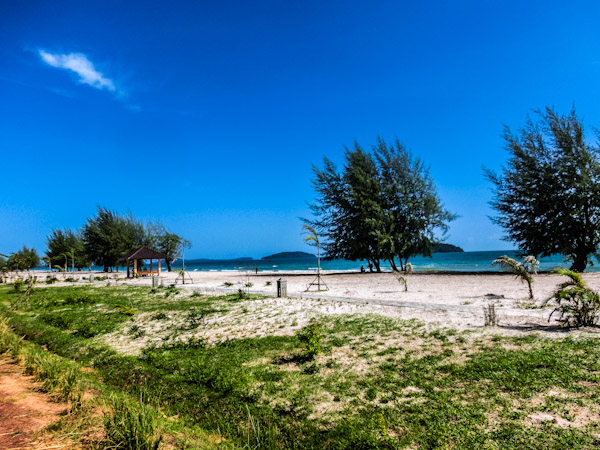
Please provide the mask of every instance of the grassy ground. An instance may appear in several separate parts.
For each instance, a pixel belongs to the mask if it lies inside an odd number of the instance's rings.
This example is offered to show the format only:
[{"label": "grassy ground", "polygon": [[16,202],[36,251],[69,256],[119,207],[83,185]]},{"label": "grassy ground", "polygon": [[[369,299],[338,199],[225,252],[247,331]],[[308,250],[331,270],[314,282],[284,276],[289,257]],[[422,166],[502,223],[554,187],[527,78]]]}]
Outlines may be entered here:
[{"label": "grassy ground", "polygon": [[[483,448],[502,449],[525,448],[597,448],[600,444],[600,347],[597,339],[544,339],[534,334],[521,337],[502,337],[487,333],[460,333],[450,329],[433,329],[415,321],[403,321],[382,316],[361,314],[345,315],[324,314],[317,309],[286,315],[278,313],[276,301],[254,296],[209,297],[172,288],[112,287],[35,287],[29,296],[9,285],[0,285],[0,311],[16,333],[85,370],[95,387],[109,397],[119,396],[134,401],[142,397],[162,422],[170,447],[188,448],[309,449]],[[304,344],[295,334],[302,328],[311,332]]]}]

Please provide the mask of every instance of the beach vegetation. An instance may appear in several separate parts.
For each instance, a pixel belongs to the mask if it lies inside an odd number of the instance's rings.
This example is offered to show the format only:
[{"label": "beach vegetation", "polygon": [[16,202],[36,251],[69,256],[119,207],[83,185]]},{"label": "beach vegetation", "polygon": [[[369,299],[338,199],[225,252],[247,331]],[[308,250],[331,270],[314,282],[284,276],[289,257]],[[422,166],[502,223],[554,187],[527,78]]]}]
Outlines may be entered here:
[{"label": "beach vegetation", "polygon": [[314,177],[313,182],[317,195],[316,203],[310,204],[315,220],[303,219],[326,239],[323,245],[326,259],[366,260],[370,270],[380,272],[381,260],[389,261],[394,271],[398,270],[396,259],[402,271],[410,258],[417,255],[431,256],[433,244],[440,241],[448,227],[448,223],[457,217],[444,209],[426,165],[398,141],[391,146],[378,137],[377,144],[368,153],[356,142],[353,149],[345,148],[346,163],[341,173],[329,159],[325,158],[323,169],[313,166]]},{"label": "beach vegetation", "polygon": [[296,335],[300,343],[302,343],[305,347],[304,356],[310,360],[312,360],[322,352],[322,343],[323,339],[322,335],[321,326],[317,321],[312,321],[309,324],[297,332]]},{"label": "beach vegetation", "polygon": [[80,270],[89,266],[90,260],[87,254],[82,236],[80,231],[73,231],[68,229],[64,230],[54,229],[46,239],[47,248],[45,261],[52,267],[63,264],[66,272],[69,265],[73,268]]},{"label": "beach vegetation", "polygon": [[7,261],[6,266],[8,270],[16,271],[25,270],[29,271],[31,269],[38,267],[41,261],[38,254],[34,248],[28,248],[27,246],[23,246],[21,249],[14,253],[9,256]]},{"label": "beach vegetation", "polygon": [[115,395],[110,399],[109,412],[104,418],[105,437],[102,448],[120,450],[158,450],[162,440],[162,430],[160,416],[157,410],[148,405],[144,400],[143,393],[140,393],[139,404],[134,404],[120,396]]},{"label": "beach vegetation", "polygon": [[586,143],[584,126],[573,108],[567,115],[560,115],[554,109],[546,107],[544,111],[536,111],[537,120],[528,119],[524,128],[514,135],[507,126],[503,134],[510,159],[500,174],[485,168],[485,175],[494,185],[495,197],[491,204],[499,214],[491,219],[506,231],[506,240],[514,242],[522,253],[540,257],[561,254],[571,261],[571,271],[582,272],[598,256],[597,252],[600,245],[600,150],[597,144]]},{"label": "beach vegetation", "polygon": [[147,225],[147,232],[150,238],[150,245],[156,250],[166,255],[165,263],[166,263],[168,272],[172,272],[172,264],[177,258],[181,256],[184,250],[191,248],[191,242],[178,235],[167,230],[165,226],[159,223],[152,223]]},{"label": "beach vegetation", "polygon": [[548,300],[555,303],[556,307],[551,314],[549,320],[555,312],[559,313],[559,321],[566,325],[578,327],[583,326],[592,326],[596,323],[600,309],[600,295],[596,292],[588,288],[582,277],[579,273],[563,268],[558,268],[553,272],[568,277],[568,281],[562,283]]},{"label": "beach vegetation", "polygon": [[413,269],[413,267],[411,263],[406,263],[397,278],[399,282],[403,287],[404,288],[404,292],[408,292],[408,278],[411,273],[412,273]]},{"label": "beach vegetation", "polygon": [[[48,286],[33,292],[28,310],[11,310],[12,286],[1,285],[0,290],[0,314],[6,318],[0,330],[0,351],[22,356],[24,347],[36,348],[36,356],[27,358],[32,367],[42,358],[57,358],[36,373],[51,380],[46,387],[77,402],[83,380],[99,397],[95,408],[80,407],[78,414],[101,415],[95,433],[76,432],[95,448],[157,448],[188,448],[319,449],[330,450],[428,448],[567,448],[594,449],[600,445],[596,431],[600,413],[597,390],[588,389],[599,381],[600,339],[591,336],[545,338],[540,334],[508,336],[434,328],[416,320],[405,320],[373,314],[323,314],[319,302],[292,316],[277,303],[255,295],[239,300],[235,294],[198,297],[185,290],[167,300],[146,287]],[[128,304],[137,311],[134,316],[125,316],[114,306]],[[309,343],[320,350],[312,361],[304,356]],[[304,330],[307,340],[301,341],[292,325]]]},{"label": "beach vegetation", "polygon": [[532,275],[537,273],[537,269],[540,263],[534,256],[526,256],[522,263],[506,255],[504,255],[499,257],[492,262],[493,265],[498,265],[502,268],[508,270],[523,282],[527,283],[529,292],[529,299],[534,300],[534,295],[532,287],[534,279]]},{"label": "beach vegetation", "polygon": [[104,266],[104,271],[108,272],[111,268],[122,265],[120,258],[125,254],[143,245],[150,244],[150,239],[142,223],[132,216],[124,216],[103,207],[98,207],[96,216],[88,219],[83,227],[82,236],[86,251],[91,261],[97,265]]}]

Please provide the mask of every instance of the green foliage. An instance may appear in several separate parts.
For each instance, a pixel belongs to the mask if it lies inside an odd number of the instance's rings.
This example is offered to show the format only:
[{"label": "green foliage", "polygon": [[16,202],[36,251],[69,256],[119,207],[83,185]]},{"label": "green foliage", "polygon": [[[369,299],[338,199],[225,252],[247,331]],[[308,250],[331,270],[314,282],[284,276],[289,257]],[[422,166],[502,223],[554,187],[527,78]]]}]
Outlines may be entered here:
[{"label": "green foliage", "polygon": [[54,229],[46,239],[47,243],[46,260],[53,267],[63,265],[65,271],[68,267],[73,267],[79,269],[86,267],[90,264],[90,260],[86,252],[81,232],[69,230],[58,230]]},{"label": "green foliage", "polygon": [[456,217],[443,208],[428,170],[421,160],[413,157],[411,153],[397,141],[394,145],[389,146],[379,137],[378,142],[371,153],[365,152],[356,142],[353,150],[346,149],[346,163],[343,173],[339,173],[333,163],[325,157],[323,170],[313,166],[315,177],[313,183],[318,195],[317,202],[310,207],[317,219],[305,221],[328,240],[324,245],[325,257],[353,260],[368,260],[369,268],[380,271],[380,260],[388,260],[396,271],[395,257],[399,259],[402,269],[410,257],[421,254],[431,256],[432,244],[438,240],[433,237],[437,230],[446,231],[448,222]]},{"label": "green foliage", "polygon": [[[572,421],[573,409],[596,412],[599,394],[586,386],[595,386],[599,379],[600,340],[596,338],[546,338],[534,335],[520,337],[475,335],[442,329],[431,329],[416,321],[404,321],[376,315],[333,315],[327,325],[321,323],[322,366],[297,356],[298,338],[290,335],[231,339],[220,342],[186,339],[182,334],[157,348],[145,348],[140,356],[121,354],[103,344],[101,339],[88,339],[76,332],[85,320],[106,323],[105,332],[120,330],[130,339],[139,332],[126,316],[113,310],[114,304],[127,304],[150,315],[179,314],[178,319],[185,317],[191,307],[218,320],[223,308],[235,300],[235,295],[197,300],[187,297],[166,302],[160,297],[150,295],[148,288],[48,287],[37,298],[27,312],[5,310],[6,302],[15,295],[11,286],[0,286],[0,312],[8,317],[15,332],[6,336],[0,331],[0,352],[31,345],[14,333],[49,349],[41,354],[58,354],[95,369],[80,376],[94,377],[94,387],[103,395],[108,391],[119,395],[104,408],[112,441],[105,441],[107,448],[126,448],[117,445],[153,445],[161,434],[161,421],[153,406],[160,404],[160,413],[171,420],[162,422],[170,435],[201,429],[224,440],[218,447],[264,450],[303,449],[343,450],[362,449],[443,448],[463,449],[484,448],[570,448],[591,449],[600,446],[594,423],[565,429],[549,424],[531,426],[528,415],[539,410]],[[125,397],[142,391],[157,404],[140,403]],[[97,302],[65,305],[64,299],[87,295]],[[213,448],[204,443],[186,445],[164,438],[168,445],[177,448]],[[65,320],[64,328],[57,328],[44,320],[43,313]],[[327,349],[338,345],[343,354]],[[149,409],[146,419],[137,416]]]},{"label": "green foliage", "polygon": [[233,284],[232,282],[224,282],[223,285],[224,286],[228,288],[234,285]]},{"label": "green foliage", "polygon": [[322,346],[323,338],[321,330],[321,326],[319,323],[312,321],[311,323],[300,330],[296,334],[299,342],[305,346],[305,356],[310,359],[313,359],[322,352]]},{"label": "green foliage", "polygon": [[136,311],[132,308],[125,305],[120,304],[116,304],[118,305],[115,305],[115,309],[116,309],[123,314],[130,317],[136,314]]},{"label": "green foliage", "polygon": [[17,291],[21,291],[25,283],[23,280],[19,279],[18,279],[14,281],[13,285],[15,290]]},{"label": "green foliage", "polygon": [[500,214],[492,220],[504,228],[507,234],[506,240],[514,242],[523,253],[544,256],[562,254],[572,261],[571,270],[582,272],[600,247],[600,163],[598,146],[586,144],[583,126],[573,109],[568,115],[560,116],[551,107],[542,112],[536,111],[539,119],[536,123],[529,119],[517,136],[506,127],[504,137],[510,160],[500,175],[486,169],[485,175],[495,186],[495,198],[491,204]]},{"label": "green foliage", "polygon": [[39,266],[40,262],[40,258],[35,249],[24,246],[20,250],[15,253],[11,254],[8,259],[6,265],[9,270],[27,270],[35,268]]},{"label": "green foliage", "polygon": [[139,247],[150,243],[150,238],[142,224],[132,216],[122,216],[105,208],[99,207],[96,217],[89,218],[83,227],[82,236],[86,252],[95,264],[104,266],[105,272],[111,267],[122,265],[120,258],[125,254]]},{"label": "green foliage", "polygon": [[560,313],[559,321],[567,325],[576,326],[592,326],[596,323],[600,309],[600,295],[596,292],[588,288],[580,274],[564,268],[560,268],[553,271],[555,273],[569,277],[568,281],[561,284],[548,301],[554,301],[557,305],[551,314],[550,317],[556,312]]},{"label": "green foliage", "polygon": [[154,223],[147,226],[152,246],[158,251],[167,255],[166,262],[168,271],[172,271],[172,262],[181,255],[184,249],[191,248],[191,242],[178,235],[170,232],[161,223]]},{"label": "green foliage", "polygon": [[113,397],[112,401],[109,406],[111,412],[104,419],[104,426],[106,434],[104,448],[113,450],[158,450],[162,439],[160,418],[155,409],[143,403],[142,396],[138,405],[133,405],[121,398]]},{"label": "green foliage", "polygon": [[534,256],[527,256],[522,263],[506,255],[502,255],[492,262],[493,265],[498,265],[503,268],[508,270],[515,275],[517,279],[527,283],[529,291],[529,299],[533,300],[534,296],[532,288],[533,280],[532,273],[536,273],[539,262]]}]

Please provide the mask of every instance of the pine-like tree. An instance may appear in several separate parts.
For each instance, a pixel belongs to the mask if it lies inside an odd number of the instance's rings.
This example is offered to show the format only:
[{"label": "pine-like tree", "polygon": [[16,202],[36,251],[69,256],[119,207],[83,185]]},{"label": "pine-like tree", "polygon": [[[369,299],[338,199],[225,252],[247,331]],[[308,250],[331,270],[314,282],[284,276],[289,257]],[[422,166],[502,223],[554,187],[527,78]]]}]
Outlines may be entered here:
[{"label": "pine-like tree", "polygon": [[73,266],[79,270],[90,265],[90,261],[87,255],[81,233],[67,229],[65,230],[53,230],[47,238],[47,247],[45,260],[49,262],[52,267],[59,265],[63,265],[65,256],[68,258],[68,266]]},{"label": "pine-like tree", "polygon": [[151,244],[151,238],[145,229],[143,224],[131,216],[122,216],[105,208],[99,207],[97,217],[89,218],[83,228],[82,235],[86,251],[93,263],[104,266],[105,273],[113,267],[121,265],[120,258],[127,253],[143,245]]},{"label": "pine-like tree", "polygon": [[485,169],[485,175],[495,186],[495,198],[491,203],[500,215],[491,219],[507,231],[506,240],[514,242],[523,253],[538,256],[562,254],[572,261],[571,271],[582,272],[594,256],[598,258],[597,251],[600,244],[600,176],[599,149],[585,142],[583,125],[573,109],[568,115],[560,116],[551,107],[536,113],[540,119],[536,123],[529,118],[525,127],[517,136],[505,127],[506,148],[512,157],[500,175]]},{"label": "pine-like tree", "polygon": [[315,177],[313,182],[318,195],[317,202],[311,206],[315,219],[305,221],[316,227],[326,239],[324,246],[327,259],[367,260],[370,270],[380,271],[380,261],[387,259],[396,271],[395,257],[399,259],[403,269],[410,257],[421,254],[430,256],[435,231],[447,229],[447,223],[455,217],[443,208],[428,170],[420,160],[415,158],[398,142],[393,146],[387,146],[381,138],[371,153],[366,153],[356,142],[353,150],[346,149],[346,162],[343,174],[338,173],[332,162],[326,158],[323,170],[313,166]]}]

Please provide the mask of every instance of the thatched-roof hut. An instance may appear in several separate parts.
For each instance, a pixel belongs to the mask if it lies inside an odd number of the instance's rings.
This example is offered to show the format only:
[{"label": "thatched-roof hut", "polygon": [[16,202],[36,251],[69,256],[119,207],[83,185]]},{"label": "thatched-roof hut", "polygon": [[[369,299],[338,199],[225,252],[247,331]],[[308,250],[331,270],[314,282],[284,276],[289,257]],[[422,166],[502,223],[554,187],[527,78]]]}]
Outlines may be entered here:
[{"label": "thatched-roof hut", "polygon": [[[133,276],[141,276],[154,275],[155,273],[160,276],[161,270],[161,259],[166,259],[167,255],[143,246],[125,255],[120,260],[126,261],[127,271],[127,277],[130,278],[130,262],[133,261]],[[150,260],[150,270],[138,270],[138,260]],[[153,266],[153,260],[158,260],[158,267],[157,272],[154,271]]]}]

